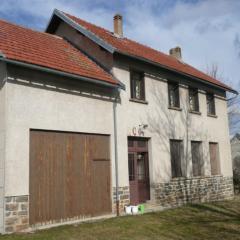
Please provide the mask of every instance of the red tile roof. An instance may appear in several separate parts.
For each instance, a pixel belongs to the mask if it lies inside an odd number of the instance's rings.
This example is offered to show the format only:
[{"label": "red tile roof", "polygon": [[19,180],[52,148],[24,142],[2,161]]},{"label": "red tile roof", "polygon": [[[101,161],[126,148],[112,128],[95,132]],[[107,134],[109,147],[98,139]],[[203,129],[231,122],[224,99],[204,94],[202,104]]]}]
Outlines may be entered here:
[{"label": "red tile roof", "polygon": [[53,69],[68,73],[102,81],[113,84],[117,84],[117,82],[110,74],[106,72],[86,56],[67,42],[61,38],[50,34],[35,31],[0,20],[0,50],[7,59],[28,63]]},{"label": "red tile roof", "polygon": [[142,58],[161,65],[181,73],[189,75],[205,81],[216,85],[224,88],[228,90],[233,90],[232,88],[219,81],[204,73],[189,65],[178,60],[173,57],[156,50],[144,45],[124,37],[125,38],[120,38],[116,37],[113,33],[103,28],[90,23],[69,14],[61,12],[66,16],[72,20],[76,23],[82,26],[99,37],[107,43],[114,47],[118,52],[126,54],[133,56]]}]

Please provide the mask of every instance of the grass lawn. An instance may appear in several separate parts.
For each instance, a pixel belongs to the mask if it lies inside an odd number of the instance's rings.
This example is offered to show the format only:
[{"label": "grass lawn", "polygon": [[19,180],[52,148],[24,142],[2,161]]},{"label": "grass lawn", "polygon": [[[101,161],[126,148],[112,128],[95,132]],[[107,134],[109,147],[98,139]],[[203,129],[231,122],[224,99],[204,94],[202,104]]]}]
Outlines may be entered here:
[{"label": "grass lawn", "polygon": [[74,226],[66,226],[54,228],[48,230],[44,230],[29,234],[21,234],[1,236],[0,240],[56,240],[75,240],[79,239],[100,240],[136,239],[140,240],[151,239],[151,240],[158,239],[168,240],[183,239],[212,239],[224,240],[227,239],[240,239],[240,195],[233,200],[220,202],[209,204],[202,204],[190,205],[183,207],[165,211],[135,216],[129,216],[110,219],[93,223],[84,223]]}]

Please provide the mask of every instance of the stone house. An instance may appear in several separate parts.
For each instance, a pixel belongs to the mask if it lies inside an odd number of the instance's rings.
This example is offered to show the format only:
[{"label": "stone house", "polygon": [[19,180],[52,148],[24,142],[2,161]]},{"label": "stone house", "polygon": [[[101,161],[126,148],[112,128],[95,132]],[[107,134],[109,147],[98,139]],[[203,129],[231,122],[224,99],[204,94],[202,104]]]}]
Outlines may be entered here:
[{"label": "stone house", "polygon": [[144,203],[161,207],[177,206],[189,202],[200,202],[227,199],[233,197],[231,151],[230,147],[226,99],[226,91],[237,93],[232,88],[207,75],[184,62],[180,47],[172,48],[168,55],[124,37],[122,25],[122,18],[119,14],[114,17],[114,31],[112,32],[55,9],[44,34],[0,20],[0,27],[0,153],[0,229],[2,233],[30,230],[67,223],[77,222],[86,219],[123,214],[124,205]]}]

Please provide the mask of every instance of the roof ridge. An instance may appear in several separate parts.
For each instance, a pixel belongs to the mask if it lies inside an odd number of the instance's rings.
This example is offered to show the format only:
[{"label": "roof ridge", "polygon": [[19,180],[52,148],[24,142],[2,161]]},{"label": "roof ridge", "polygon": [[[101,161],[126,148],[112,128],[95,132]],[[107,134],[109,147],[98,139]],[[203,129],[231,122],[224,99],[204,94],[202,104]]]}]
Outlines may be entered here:
[{"label": "roof ridge", "polygon": [[36,33],[45,35],[51,37],[53,37],[57,39],[64,39],[61,37],[56,35],[50,34],[46,32],[41,32],[43,31],[33,29],[29,27],[14,23],[8,21],[4,19],[0,19],[0,22],[3,22],[10,25],[26,30]]},{"label": "roof ridge", "polygon": [[82,19],[83,18],[77,17],[75,16],[60,10],[57,11],[59,11],[67,16],[69,15],[71,17],[76,18],[88,24],[90,24],[95,27],[98,28],[99,28],[111,34],[112,32],[113,34],[113,32],[103,27],[97,25],[93,23]]}]

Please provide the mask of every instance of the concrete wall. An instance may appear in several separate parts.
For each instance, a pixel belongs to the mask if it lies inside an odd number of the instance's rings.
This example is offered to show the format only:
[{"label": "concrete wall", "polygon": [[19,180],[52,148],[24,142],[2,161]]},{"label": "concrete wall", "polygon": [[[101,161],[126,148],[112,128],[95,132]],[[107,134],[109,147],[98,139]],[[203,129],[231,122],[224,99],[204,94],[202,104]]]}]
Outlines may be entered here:
[{"label": "concrete wall", "polygon": [[86,37],[62,21],[55,33],[57,35],[63,37],[67,39],[72,43],[97,62],[104,67],[109,70],[111,70],[113,65],[113,58],[112,54],[111,54],[96,44],[91,40]]},{"label": "concrete wall", "polygon": [[[118,138],[119,146],[118,150],[119,154],[119,170],[121,175],[120,182],[120,186],[126,186],[128,183],[128,157],[127,136],[132,136],[132,129],[142,124],[147,124],[148,128],[144,132],[145,136],[150,138],[149,142],[150,180],[152,185],[163,182],[168,182],[171,178],[170,150],[169,139],[180,139],[184,141],[184,155],[187,177],[192,177],[192,172],[191,149],[190,140],[202,141],[204,164],[204,175],[208,177],[211,173],[209,151],[209,142],[218,142],[220,154],[221,172],[223,176],[232,176],[232,169],[230,148],[227,113],[227,107],[225,99],[225,93],[211,88],[216,94],[215,101],[217,118],[207,116],[206,95],[205,91],[210,89],[206,86],[197,85],[200,90],[199,95],[200,115],[189,113],[188,108],[188,79],[184,79],[150,67],[142,65],[138,65],[137,62],[116,59],[115,66],[113,70],[114,75],[122,82],[126,85],[126,91],[121,91],[121,103],[118,107],[118,127],[119,131]],[[138,69],[145,72],[145,88],[147,104],[138,103],[130,101],[130,68]],[[173,110],[168,108],[168,97],[167,78],[173,79],[179,81],[180,85],[180,97],[181,111]]]},{"label": "concrete wall", "polygon": [[5,112],[6,108],[6,85],[5,83],[7,75],[6,74],[6,67],[5,63],[1,62],[0,63],[0,232],[4,231],[3,230],[3,219],[4,213],[3,215],[4,203],[4,181],[5,175],[4,170],[6,151],[5,152],[6,139],[6,116]]},{"label": "concrete wall", "polygon": [[109,134],[111,137],[111,156],[112,162],[114,162],[113,131],[113,104],[111,100],[111,89],[104,90],[87,84],[72,82],[68,79],[63,79],[48,75],[32,71],[14,67],[8,67],[7,99],[8,98],[6,127],[7,131],[6,158],[6,162],[5,197],[27,195],[29,194],[29,129],[41,129],[92,133]]}]

